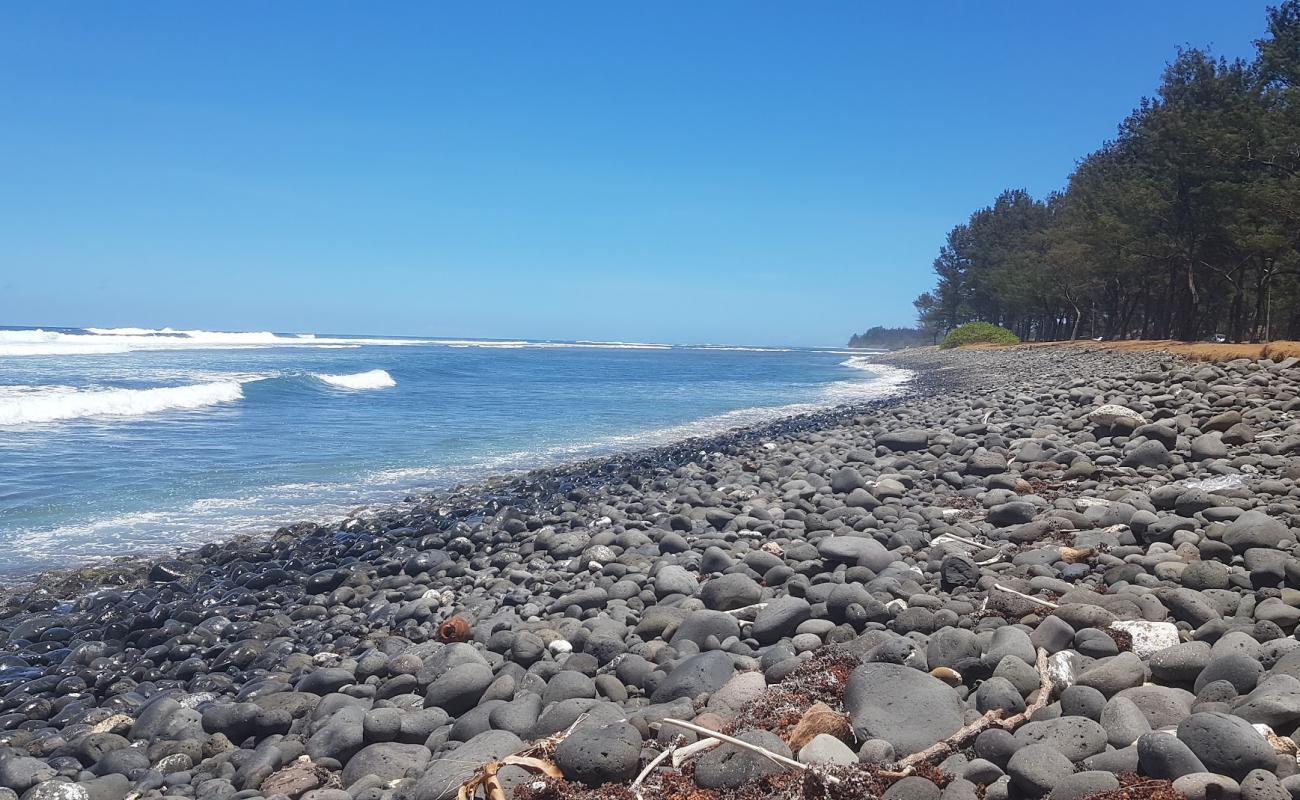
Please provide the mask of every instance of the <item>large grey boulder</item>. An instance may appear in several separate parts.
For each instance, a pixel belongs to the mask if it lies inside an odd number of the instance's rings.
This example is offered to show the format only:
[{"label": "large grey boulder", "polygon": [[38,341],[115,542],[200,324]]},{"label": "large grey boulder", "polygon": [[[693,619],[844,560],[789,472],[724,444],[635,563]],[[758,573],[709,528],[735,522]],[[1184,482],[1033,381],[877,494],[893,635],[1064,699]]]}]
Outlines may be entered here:
[{"label": "large grey boulder", "polygon": [[955,733],[964,723],[964,707],[960,696],[948,685],[924,672],[897,664],[875,662],[861,665],[850,675],[845,694],[845,705],[850,715],[854,731],[859,740],[878,739],[888,741],[900,757],[918,751]]}]

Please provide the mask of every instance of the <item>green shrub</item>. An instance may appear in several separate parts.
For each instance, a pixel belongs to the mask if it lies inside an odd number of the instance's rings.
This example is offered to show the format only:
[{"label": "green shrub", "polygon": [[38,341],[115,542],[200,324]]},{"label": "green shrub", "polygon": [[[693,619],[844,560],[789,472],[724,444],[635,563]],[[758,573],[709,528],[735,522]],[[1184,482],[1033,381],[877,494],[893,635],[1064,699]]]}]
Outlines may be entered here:
[{"label": "green shrub", "polygon": [[986,322],[972,322],[960,326],[948,333],[939,345],[939,349],[948,349],[959,346],[980,343],[1003,345],[1019,344],[1020,340],[1012,331]]}]

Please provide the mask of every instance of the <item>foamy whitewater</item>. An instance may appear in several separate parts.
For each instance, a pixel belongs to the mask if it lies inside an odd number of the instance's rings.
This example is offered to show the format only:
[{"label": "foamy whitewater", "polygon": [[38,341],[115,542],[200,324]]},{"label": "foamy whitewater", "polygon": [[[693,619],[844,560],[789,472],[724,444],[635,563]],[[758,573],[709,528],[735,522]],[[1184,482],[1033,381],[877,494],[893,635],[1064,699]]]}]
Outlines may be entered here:
[{"label": "foamy whitewater", "polygon": [[396,502],[419,490],[442,488],[495,474],[665,443],[809,411],[890,396],[910,380],[909,372],[876,364],[858,351],[719,345],[676,346],[658,343],[396,338],[353,335],[132,328],[0,329],[0,549],[0,574],[18,574],[120,555],[155,553],[299,521],[338,519],[361,507]]}]

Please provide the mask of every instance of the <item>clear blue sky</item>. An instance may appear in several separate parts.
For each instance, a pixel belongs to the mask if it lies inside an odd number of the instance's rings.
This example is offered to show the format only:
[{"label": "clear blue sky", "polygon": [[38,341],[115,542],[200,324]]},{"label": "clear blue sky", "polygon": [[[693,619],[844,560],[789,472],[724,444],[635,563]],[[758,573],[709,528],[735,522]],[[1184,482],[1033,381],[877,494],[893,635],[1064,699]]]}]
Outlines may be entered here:
[{"label": "clear blue sky", "polygon": [[1178,44],[1211,45],[1218,54],[1247,56],[1264,29],[1263,2],[771,2],[356,3],[352,2],[76,3],[55,0],[0,8],[0,325],[129,325],[465,336],[832,345],[873,324],[910,324],[913,298],[931,285],[930,265],[947,230],[1009,186],[1041,194],[1062,185],[1077,158],[1101,143],[1157,79]]}]

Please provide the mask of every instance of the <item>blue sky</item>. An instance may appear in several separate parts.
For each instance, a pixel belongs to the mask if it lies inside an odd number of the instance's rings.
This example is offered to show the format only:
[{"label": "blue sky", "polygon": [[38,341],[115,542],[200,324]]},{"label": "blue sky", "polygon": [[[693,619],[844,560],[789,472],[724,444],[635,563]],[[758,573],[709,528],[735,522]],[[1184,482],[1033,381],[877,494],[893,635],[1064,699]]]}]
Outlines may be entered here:
[{"label": "blue sky", "polygon": [[1264,29],[1264,2],[950,3],[781,2],[353,3],[349,2],[77,3],[55,1],[0,8],[0,177],[0,325],[129,325],[463,336],[832,345],[873,324],[910,324],[913,298],[931,285],[930,265],[947,230],[1009,186],[1043,194],[1063,184],[1076,159],[1101,143],[1157,79],[1179,44],[1210,45],[1217,54],[1247,57]]}]

